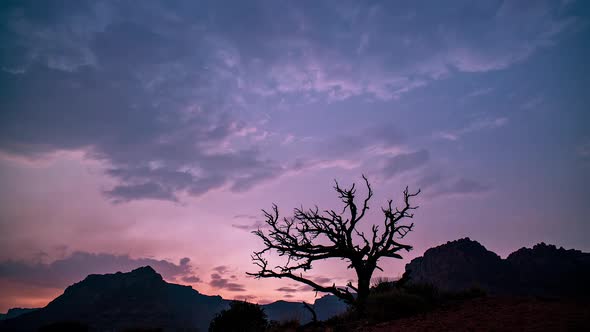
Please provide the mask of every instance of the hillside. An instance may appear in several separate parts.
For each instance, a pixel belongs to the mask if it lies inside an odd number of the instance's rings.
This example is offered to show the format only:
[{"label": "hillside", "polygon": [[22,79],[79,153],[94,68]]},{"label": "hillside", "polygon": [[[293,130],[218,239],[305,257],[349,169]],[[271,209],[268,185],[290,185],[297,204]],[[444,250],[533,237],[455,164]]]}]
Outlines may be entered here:
[{"label": "hillside", "polygon": [[487,297],[470,300],[455,306],[446,307],[427,313],[371,326],[363,326],[356,331],[377,332],[402,331],[412,332],[417,331],[517,331],[530,332],[553,331],[590,331],[590,306],[588,302],[579,302],[568,300],[551,301],[528,297]]}]

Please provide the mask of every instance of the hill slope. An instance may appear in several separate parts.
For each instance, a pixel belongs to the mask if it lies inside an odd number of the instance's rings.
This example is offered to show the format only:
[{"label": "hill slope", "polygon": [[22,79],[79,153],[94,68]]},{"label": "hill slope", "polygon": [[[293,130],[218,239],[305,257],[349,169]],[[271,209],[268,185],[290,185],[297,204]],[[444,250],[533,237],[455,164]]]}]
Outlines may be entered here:
[{"label": "hill slope", "polygon": [[470,300],[459,305],[442,308],[432,312],[388,322],[372,326],[365,326],[357,330],[365,332],[412,331],[520,331],[526,332],[557,331],[590,331],[590,304],[586,302],[578,302],[570,300],[549,301],[526,297],[502,297],[487,297]]}]

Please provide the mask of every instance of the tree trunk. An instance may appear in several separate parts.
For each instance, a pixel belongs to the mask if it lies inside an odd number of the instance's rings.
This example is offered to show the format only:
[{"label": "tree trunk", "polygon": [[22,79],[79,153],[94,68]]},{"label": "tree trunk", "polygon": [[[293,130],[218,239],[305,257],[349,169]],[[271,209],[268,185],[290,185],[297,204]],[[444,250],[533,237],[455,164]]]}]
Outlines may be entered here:
[{"label": "tree trunk", "polygon": [[358,289],[355,308],[356,312],[359,317],[363,317],[366,313],[366,305],[370,290],[370,280],[371,274],[367,273],[362,273],[358,275],[358,284],[357,289]]}]

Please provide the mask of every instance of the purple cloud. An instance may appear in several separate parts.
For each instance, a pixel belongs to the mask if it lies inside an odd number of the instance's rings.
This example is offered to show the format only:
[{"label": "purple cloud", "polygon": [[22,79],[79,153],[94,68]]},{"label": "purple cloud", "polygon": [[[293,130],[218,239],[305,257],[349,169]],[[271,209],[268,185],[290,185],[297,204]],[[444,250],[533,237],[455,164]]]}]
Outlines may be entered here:
[{"label": "purple cloud", "polygon": [[289,287],[281,287],[277,289],[276,290],[276,291],[288,293],[292,293],[300,291],[298,290],[300,289]]},{"label": "purple cloud", "polygon": [[392,177],[400,173],[415,169],[426,164],[430,158],[428,151],[424,150],[420,150],[418,151],[409,153],[401,154],[394,156],[386,160],[385,166],[383,167],[382,172],[386,177]]},{"label": "purple cloud", "polygon": [[220,274],[214,273],[210,276],[211,278],[209,285],[217,289],[222,289],[234,292],[241,292],[246,291],[244,284],[240,284],[233,282],[229,281],[231,279],[223,278]]},{"label": "purple cloud", "polygon": [[189,258],[184,258],[177,264],[164,260],[157,260],[150,258],[132,258],[126,255],[115,255],[102,253],[74,252],[70,256],[55,261],[49,264],[39,263],[32,264],[25,261],[9,260],[0,262],[0,279],[11,280],[37,286],[57,288],[62,288],[83,279],[90,274],[100,274],[130,271],[141,266],[151,266],[166,279],[174,281],[179,280],[191,282],[184,279],[196,280],[193,271]]},{"label": "purple cloud", "polygon": [[454,180],[443,183],[434,188],[431,192],[426,191],[427,195],[433,197],[440,196],[455,195],[459,195],[478,194],[487,192],[492,189],[489,185],[483,184],[473,180],[463,178],[459,178]]},{"label": "purple cloud", "polygon": [[[133,6],[129,4],[81,1],[74,6],[43,7],[24,1],[3,8],[1,33],[5,36],[7,54],[0,59],[0,85],[6,88],[0,99],[4,111],[0,116],[0,150],[5,153],[28,157],[63,150],[82,150],[88,158],[103,162],[106,166],[105,173],[117,182],[103,193],[116,202],[150,199],[177,201],[180,194],[199,195],[222,188],[241,193],[290,172],[284,160],[276,160],[266,154],[260,143],[267,135],[246,135],[246,119],[253,119],[251,109],[291,107],[303,104],[328,104],[358,98],[381,101],[395,99],[451,75],[452,71],[481,72],[504,69],[531,56],[539,49],[552,46],[561,35],[578,22],[566,9],[567,4],[549,1],[521,4],[487,2],[467,5],[459,3],[442,12],[429,4],[413,8],[393,3],[359,4],[345,1],[312,6],[297,2],[287,4],[259,1],[225,6],[212,1],[201,5],[184,2],[168,5]],[[370,136],[343,137],[323,153],[343,154],[365,148]],[[385,145],[399,141],[393,130],[378,134]],[[450,140],[458,134],[451,132],[442,134]],[[248,17],[233,14],[248,11]]]}]

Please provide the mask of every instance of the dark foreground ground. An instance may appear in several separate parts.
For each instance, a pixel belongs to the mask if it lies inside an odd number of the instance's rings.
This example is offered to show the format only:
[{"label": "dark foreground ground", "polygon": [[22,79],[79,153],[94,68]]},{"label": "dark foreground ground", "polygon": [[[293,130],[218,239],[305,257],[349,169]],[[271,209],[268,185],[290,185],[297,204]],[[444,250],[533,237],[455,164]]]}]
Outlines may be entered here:
[{"label": "dark foreground ground", "polygon": [[428,313],[370,326],[366,325],[355,330],[357,331],[379,332],[394,331],[590,331],[590,301],[556,300],[533,298],[497,297],[483,297],[466,301],[460,304],[446,306]]}]

